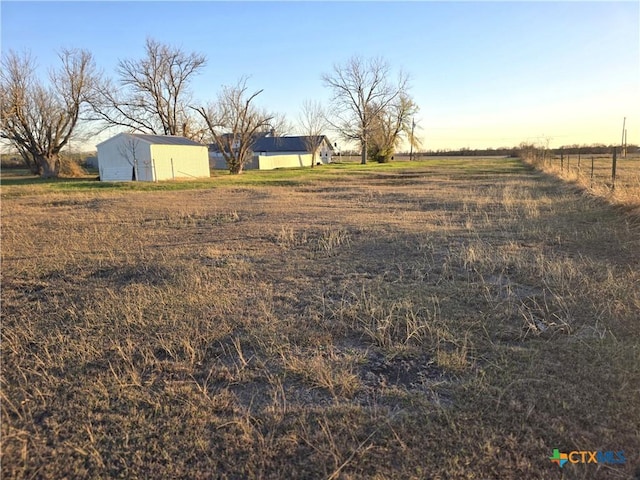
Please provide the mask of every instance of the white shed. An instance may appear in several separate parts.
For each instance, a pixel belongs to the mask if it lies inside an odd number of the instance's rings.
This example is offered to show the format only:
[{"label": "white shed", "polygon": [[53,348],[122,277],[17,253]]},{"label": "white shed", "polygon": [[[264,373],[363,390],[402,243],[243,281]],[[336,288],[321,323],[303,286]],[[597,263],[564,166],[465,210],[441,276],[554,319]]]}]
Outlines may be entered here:
[{"label": "white shed", "polygon": [[154,135],[121,133],[97,145],[99,174],[102,181],[155,181],[182,178],[210,177],[208,147],[183,137],[162,135]]}]

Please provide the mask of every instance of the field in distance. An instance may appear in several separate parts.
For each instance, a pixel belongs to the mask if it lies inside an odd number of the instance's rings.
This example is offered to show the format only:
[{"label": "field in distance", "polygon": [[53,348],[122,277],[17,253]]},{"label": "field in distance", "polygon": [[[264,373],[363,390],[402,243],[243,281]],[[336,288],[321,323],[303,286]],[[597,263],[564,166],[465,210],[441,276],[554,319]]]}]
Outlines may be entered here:
[{"label": "field in distance", "polygon": [[[2,471],[8,478],[630,478],[640,466],[640,322],[640,221],[617,207],[580,192],[552,176],[535,171],[517,159],[460,158],[361,166],[345,165],[277,172],[250,172],[238,177],[221,175],[202,181],[152,185],[99,183],[89,179],[44,182],[2,178]],[[568,463],[561,468],[549,460],[554,451],[624,451],[626,462],[618,464]]]}]

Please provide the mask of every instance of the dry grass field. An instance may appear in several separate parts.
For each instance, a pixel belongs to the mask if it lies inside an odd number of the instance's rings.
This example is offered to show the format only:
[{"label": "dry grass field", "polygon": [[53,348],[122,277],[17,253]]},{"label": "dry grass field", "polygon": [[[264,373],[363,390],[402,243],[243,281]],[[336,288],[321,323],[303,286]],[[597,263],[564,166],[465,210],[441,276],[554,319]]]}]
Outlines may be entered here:
[{"label": "dry grass field", "polygon": [[[239,177],[217,176],[206,182],[152,186],[6,182],[2,187],[2,333],[1,418],[3,478],[376,479],[628,479],[640,476],[640,220],[625,211],[516,160],[473,158],[365,166],[332,166],[288,172],[249,172]],[[549,459],[553,451],[624,451],[625,464],[568,463],[561,469]]]}]

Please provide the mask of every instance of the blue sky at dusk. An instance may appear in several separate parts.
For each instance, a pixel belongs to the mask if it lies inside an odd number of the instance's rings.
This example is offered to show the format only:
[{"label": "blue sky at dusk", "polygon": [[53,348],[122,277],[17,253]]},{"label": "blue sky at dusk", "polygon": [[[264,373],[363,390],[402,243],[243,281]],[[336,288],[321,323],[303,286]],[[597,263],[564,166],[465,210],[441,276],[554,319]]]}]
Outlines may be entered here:
[{"label": "blue sky at dusk", "polygon": [[384,57],[394,68],[410,74],[413,95],[422,110],[416,118],[426,149],[509,146],[550,137],[552,147],[566,144],[619,143],[623,117],[627,117],[629,143],[640,143],[640,5],[638,1],[612,2],[155,2],[1,2],[1,50],[31,51],[43,71],[57,63],[56,50],[67,46],[90,49],[99,68],[114,78],[118,59],[142,57],[146,37],[206,54],[209,63],[193,83],[194,97],[203,102],[214,99],[221,85],[234,83],[243,75],[249,76],[250,89],[264,89],[259,105],[285,114],[294,122],[305,99],[329,100],[330,92],[322,85],[321,76],[353,55]]}]

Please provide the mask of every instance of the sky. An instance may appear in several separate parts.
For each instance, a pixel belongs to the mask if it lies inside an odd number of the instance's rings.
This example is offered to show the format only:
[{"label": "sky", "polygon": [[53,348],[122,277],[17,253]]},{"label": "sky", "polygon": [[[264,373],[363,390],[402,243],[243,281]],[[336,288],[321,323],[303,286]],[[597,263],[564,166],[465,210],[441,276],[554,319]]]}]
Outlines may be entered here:
[{"label": "sky", "polygon": [[511,147],[524,142],[548,143],[552,147],[575,144],[615,144],[621,141],[623,120],[626,116],[628,143],[640,144],[640,2],[540,1],[459,2],[455,1],[260,2],[176,1],[107,1],[38,2],[0,1],[1,50],[28,51],[38,60],[39,70],[45,77],[48,68],[56,66],[60,48],[83,48],[91,51],[99,69],[115,79],[118,60],[142,58],[146,37],[206,56],[209,62],[192,84],[194,99],[202,104],[214,100],[222,85],[235,84],[240,77],[249,76],[248,87],[264,91],[258,98],[259,106],[284,114],[295,123],[304,100],[318,100],[328,105],[331,93],[323,84],[321,76],[354,56],[384,58],[396,73],[401,70],[410,76],[411,94],[421,109],[414,119],[425,150]]}]

